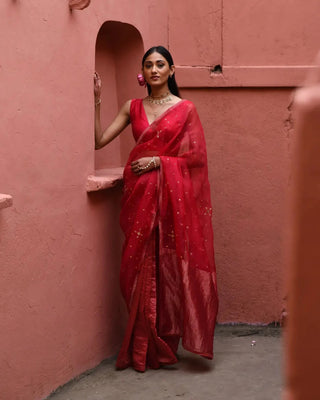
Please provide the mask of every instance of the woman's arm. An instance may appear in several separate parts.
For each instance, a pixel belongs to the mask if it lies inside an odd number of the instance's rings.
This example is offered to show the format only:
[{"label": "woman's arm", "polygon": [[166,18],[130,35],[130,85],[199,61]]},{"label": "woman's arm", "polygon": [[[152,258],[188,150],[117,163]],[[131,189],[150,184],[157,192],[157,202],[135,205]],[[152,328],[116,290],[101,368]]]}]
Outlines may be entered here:
[{"label": "woman's arm", "polygon": [[109,126],[105,131],[102,130],[101,125],[100,115],[101,93],[101,82],[100,78],[96,72],[94,78],[95,109],[95,148],[99,149],[103,147],[117,137],[130,122],[130,110],[131,100],[128,101],[123,105],[118,114]]},{"label": "woman's arm", "polygon": [[128,100],[123,106],[120,110],[118,114],[106,130],[102,131],[100,119],[100,104],[95,105],[95,148],[99,149],[103,147],[117,137],[130,122],[130,108],[131,100]]}]

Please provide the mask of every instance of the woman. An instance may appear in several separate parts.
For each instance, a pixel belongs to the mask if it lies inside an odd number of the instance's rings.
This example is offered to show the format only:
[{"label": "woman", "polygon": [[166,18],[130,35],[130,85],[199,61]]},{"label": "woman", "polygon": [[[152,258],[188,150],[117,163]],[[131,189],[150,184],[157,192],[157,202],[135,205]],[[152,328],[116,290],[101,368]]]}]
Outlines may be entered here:
[{"label": "woman", "polygon": [[120,223],[125,235],[120,276],[120,284],[129,312],[129,319],[123,343],[117,361],[117,368],[122,369],[130,366],[139,371],[177,362],[176,353],[180,338],[185,349],[210,359],[213,357],[213,335],[218,306],[211,220],[212,211],[211,207],[204,136],[200,121],[194,105],[189,101],[180,99],[175,79],[175,69],[171,55],[163,46],[157,46],[148,50],[142,60],[142,74],[147,86],[149,95],[143,99],[128,100],[109,127],[103,133],[100,124],[100,93],[101,83],[99,77],[95,75],[95,102],[96,106],[95,127],[96,148],[101,148],[112,140],[130,123],[136,143],[130,155],[124,171],[124,190]]}]

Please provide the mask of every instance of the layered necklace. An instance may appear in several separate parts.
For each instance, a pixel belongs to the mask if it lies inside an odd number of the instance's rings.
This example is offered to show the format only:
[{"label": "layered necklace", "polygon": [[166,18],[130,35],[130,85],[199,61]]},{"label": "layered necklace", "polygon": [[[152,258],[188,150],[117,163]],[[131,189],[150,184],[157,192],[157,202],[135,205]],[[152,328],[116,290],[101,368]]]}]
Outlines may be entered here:
[{"label": "layered necklace", "polygon": [[151,95],[149,95],[146,99],[149,103],[154,104],[162,105],[163,104],[171,101],[172,99],[170,95],[170,92],[168,92],[160,96],[155,97]]}]

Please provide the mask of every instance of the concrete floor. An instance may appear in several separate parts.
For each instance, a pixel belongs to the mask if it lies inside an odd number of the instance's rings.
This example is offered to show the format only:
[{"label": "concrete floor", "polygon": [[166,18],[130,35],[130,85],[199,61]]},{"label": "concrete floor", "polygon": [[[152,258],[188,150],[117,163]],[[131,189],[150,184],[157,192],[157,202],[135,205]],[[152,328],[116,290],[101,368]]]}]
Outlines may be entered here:
[{"label": "concrete floor", "polygon": [[280,328],[271,327],[232,326],[217,326],[215,340],[215,356],[214,361],[209,361],[185,351],[181,347],[178,352],[180,360],[176,365],[155,370],[149,370],[144,373],[138,373],[131,369],[120,371],[114,369],[115,359],[106,360],[94,369],[84,374],[55,391],[48,399],[53,400],[163,400],[171,399],[196,400],[280,400],[282,388],[282,342]]}]

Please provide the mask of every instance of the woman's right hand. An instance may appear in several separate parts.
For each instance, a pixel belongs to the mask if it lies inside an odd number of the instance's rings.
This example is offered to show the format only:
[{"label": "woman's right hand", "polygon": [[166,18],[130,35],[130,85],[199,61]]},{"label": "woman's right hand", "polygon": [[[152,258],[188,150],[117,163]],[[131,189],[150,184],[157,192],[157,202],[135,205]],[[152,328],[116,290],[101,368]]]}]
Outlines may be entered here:
[{"label": "woman's right hand", "polygon": [[99,101],[101,97],[101,79],[97,72],[95,72],[94,75],[94,90],[95,102]]}]

